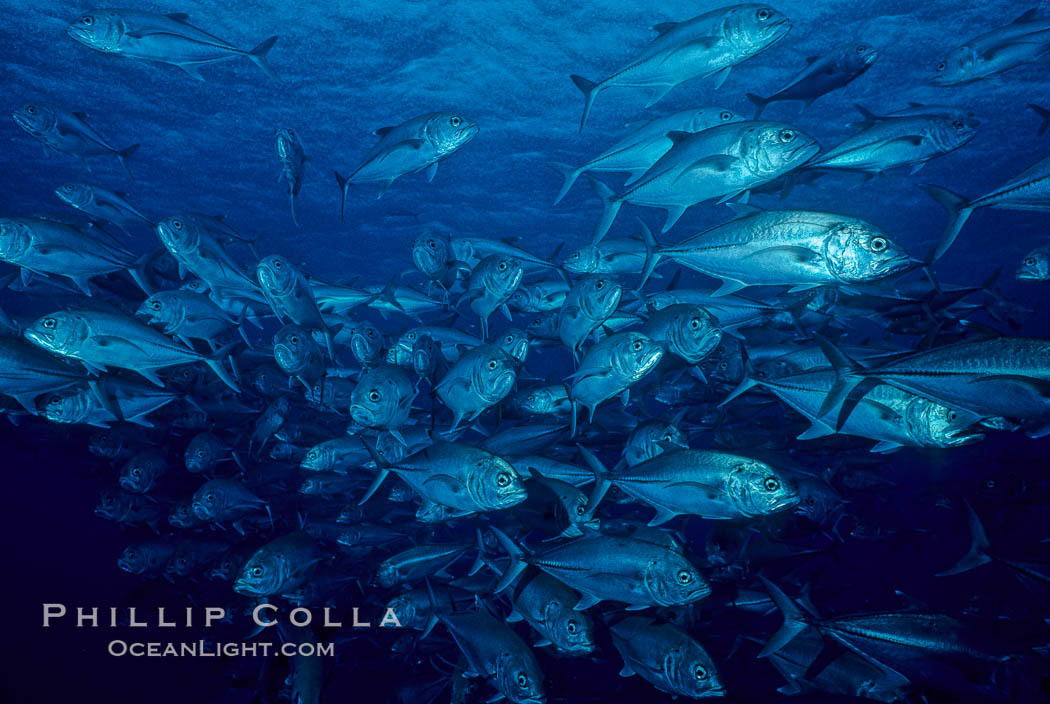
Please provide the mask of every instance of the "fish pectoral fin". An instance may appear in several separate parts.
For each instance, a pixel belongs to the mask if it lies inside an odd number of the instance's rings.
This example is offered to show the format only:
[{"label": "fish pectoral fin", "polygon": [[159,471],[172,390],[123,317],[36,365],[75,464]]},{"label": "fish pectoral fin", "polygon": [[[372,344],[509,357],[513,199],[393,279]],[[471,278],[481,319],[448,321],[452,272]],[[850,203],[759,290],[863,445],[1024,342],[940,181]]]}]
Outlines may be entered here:
[{"label": "fish pectoral fin", "polygon": [[650,108],[662,99],[674,86],[674,84],[662,84],[658,85],[650,86],[649,99],[645,107]]},{"label": "fish pectoral fin", "polygon": [[450,475],[442,474],[435,474],[426,478],[422,483],[425,488],[433,485],[451,492],[455,494],[459,494],[463,493],[463,483]]},{"label": "fish pectoral fin", "polygon": [[588,609],[603,600],[602,599],[590,593],[581,593],[581,598],[574,607],[574,610],[581,611]]},{"label": "fish pectoral fin", "polygon": [[681,514],[665,507],[659,506],[654,506],[656,513],[648,523],[649,528],[660,525],[669,521]]},{"label": "fish pectoral fin", "polygon": [[721,286],[716,291],[712,293],[712,297],[718,297],[732,294],[747,287],[746,283],[740,281],[728,279],[723,279]]},{"label": "fish pectoral fin", "polygon": [[728,78],[731,71],[731,67],[726,67],[715,74],[715,82],[714,89],[717,90],[723,85]]},{"label": "fish pectoral fin", "polygon": [[437,173],[439,162],[435,161],[426,168],[426,172],[428,183],[433,181],[434,177]]},{"label": "fish pectoral fin", "polygon": [[619,672],[619,676],[624,677],[628,677],[633,676],[636,674],[633,668],[625,661],[623,668]]},{"label": "fish pectoral fin", "polygon": [[807,440],[825,437],[836,434],[834,428],[818,420],[814,420],[809,428],[798,435],[795,439],[802,440]]},{"label": "fish pectoral fin", "polygon": [[199,67],[194,64],[174,64],[177,66],[193,78],[204,83],[205,80],[203,76],[199,71]]},{"label": "fish pectoral fin", "polygon": [[820,258],[820,254],[808,248],[790,245],[779,245],[760,250],[747,255],[747,259],[772,255],[779,257],[785,257],[800,263],[810,262]]},{"label": "fish pectoral fin", "polygon": [[736,166],[741,161],[736,157],[723,154],[709,156],[694,162],[688,167],[682,170],[676,178],[676,181],[682,178],[685,174],[699,172],[707,172],[713,174],[719,174],[727,172]]}]

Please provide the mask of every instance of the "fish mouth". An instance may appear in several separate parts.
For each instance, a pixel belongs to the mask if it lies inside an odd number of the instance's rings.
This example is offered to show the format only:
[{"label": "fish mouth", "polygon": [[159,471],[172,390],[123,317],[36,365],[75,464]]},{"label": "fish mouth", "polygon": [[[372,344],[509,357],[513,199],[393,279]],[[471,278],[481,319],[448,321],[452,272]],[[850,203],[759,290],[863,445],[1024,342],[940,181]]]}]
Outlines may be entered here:
[{"label": "fish mouth", "polygon": [[864,57],[864,66],[871,66],[879,57],[879,53],[877,50],[873,50]]},{"label": "fish mouth", "polygon": [[75,24],[70,24],[67,28],[67,34],[76,40],[89,45],[89,36],[86,31]]},{"label": "fish mouth", "polygon": [[768,510],[772,513],[781,511],[799,506],[802,498],[796,494],[796,495],[785,497],[771,504]]},{"label": "fish mouth", "polygon": [[984,433],[968,430],[970,429],[961,429],[946,432],[946,442],[943,444],[947,447],[957,447],[972,444],[981,441],[986,437]]},{"label": "fish mouth", "polygon": [[47,346],[54,342],[54,334],[36,330],[26,330],[23,335],[30,341],[41,346]]},{"label": "fish mouth", "polygon": [[1019,269],[1015,274],[1015,278],[1019,280],[1032,281],[1041,280],[1039,276],[1032,272],[1027,271],[1023,269]]},{"label": "fish mouth", "polygon": [[12,112],[12,118],[19,127],[28,132],[33,133],[35,132],[35,128],[32,122],[20,111]]},{"label": "fish mouth", "polygon": [[354,420],[363,425],[369,426],[375,421],[374,416],[370,410],[363,406],[355,404],[350,405],[350,415]]},{"label": "fish mouth", "polygon": [[130,479],[126,477],[121,477],[118,481],[118,485],[122,488],[129,491],[133,492],[137,492],[138,488],[136,484]]},{"label": "fish mouth", "polygon": [[917,268],[927,263],[922,260],[918,259],[907,254],[901,254],[876,263],[875,270],[878,274],[884,275],[892,273],[908,268]]},{"label": "fish mouth", "polygon": [[814,140],[810,139],[808,143],[800,145],[793,150],[789,155],[792,161],[797,161],[798,165],[804,164],[813,159],[816,155],[820,153],[821,149],[820,145]]},{"label": "fish mouth", "polygon": [[255,596],[259,595],[256,589],[252,585],[241,578],[236,580],[233,586],[234,591],[240,594],[250,596]]}]

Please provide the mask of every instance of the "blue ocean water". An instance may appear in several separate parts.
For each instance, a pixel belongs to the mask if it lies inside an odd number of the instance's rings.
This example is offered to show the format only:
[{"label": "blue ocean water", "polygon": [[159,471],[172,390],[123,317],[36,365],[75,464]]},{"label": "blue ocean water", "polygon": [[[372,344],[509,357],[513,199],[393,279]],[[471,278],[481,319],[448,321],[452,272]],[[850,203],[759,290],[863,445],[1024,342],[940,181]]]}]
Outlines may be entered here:
[{"label": "blue ocean water", "polygon": [[[946,222],[946,212],[920,188],[930,182],[976,198],[1050,153],[1050,143],[1029,103],[1050,104],[1046,63],[1030,64],[973,84],[940,88],[927,84],[939,59],[962,41],[1009,22],[1029,7],[1010,2],[920,2],[901,0],[778,0],[774,5],[794,23],[786,39],[736,67],[717,91],[710,77],[686,81],[649,109],[638,92],[610,90],[598,97],[584,132],[577,134],[583,99],[568,75],[600,79],[646,46],[657,23],[687,19],[718,4],[681,2],[444,1],[276,3],[140,2],[136,10],[188,13],[190,21],[243,48],[280,35],[268,59],[280,83],[243,58],[202,67],[200,82],[177,68],[97,53],[69,38],[65,27],[89,6],[39,0],[1,3],[0,69],[8,113],[33,100],[85,112],[91,125],[118,147],[140,142],[129,178],[115,158],[91,158],[89,171],[73,156],[44,149],[11,120],[2,128],[5,168],[0,177],[0,216],[74,215],[52,193],[62,182],[88,181],[122,193],[152,220],[186,210],[220,215],[241,233],[259,237],[259,255],[281,254],[319,280],[382,286],[412,269],[411,242],[435,222],[455,235],[507,239],[541,258],[589,244],[603,206],[583,178],[559,205],[551,205],[562,181],[547,162],[583,163],[623,135],[626,125],[687,108],[716,105],[751,116],[747,93],[770,94],[815,57],[851,40],[878,46],[880,57],[870,71],[801,112],[798,103],[773,103],[762,116],[803,130],[827,149],[852,133],[858,104],[879,115],[916,103],[964,108],[981,120],[973,141],[913,174],[901,168],[867,181],[846,173],[779,194],[752,194],[755,205],[841,212],[876,223],[917,258],[932,251]],[[1045,665],[1031,648],[1047,644],[1044,580],[1020,580],[1000,564],[948,579],[933,576],[966,552],[969,540],[962,497],[983,517],[991,542],[1027,564],[1050,558],[1046,550],[1045,440],[1018,433],[991,434],[977,445],[951,450],[908,449],[879,456],[853,447],[779,445],[757,426],[743,442],[815,470],[854,461],[887,483],[856,490],[845,510],[856,529],[843,540],[838,525],[825,527],[832,547],[812,535],[787,544],[813,553],[782,560],[758,553],[755,571],[792,583],[810,583],[822,614],[883,610],[928,610],[974,620],[1026,652],[1024,675],[997,676],[980,695],[916,686],[899,701],[981,701],[991,690],[1033,702],[1045,691]],[[92,429],[61,426],[21,415],[11,403],[12,421],[1,429],[7,491],[0,511],[8,548],[6,585],[14,630],[3,638],[7,702],[53,702],[86,695],[111,702],[277,701],[288,666],[233,659],[117,659],[104,654],[112,634],[86,629],[43,630],[39,621],[43,602],[111,606],[128,602],[204,606],[215,587],[201,580],[147,584],[118,570],[115,561],[130,535],[90,514],[102,486],[114,483],[114,466],[85,452]],[[1046,213],[979,210],[934,270],[940,283],[979,287],[997,272],[994,299],[981,297],[965,318],[1005,335],[1047,338],[1042,282],[1017,281],[1012,276],[1026,253],[1046,241]],[[427,701],[419,689],[442,682],[459,658],[454,642],[437,632],[438,646],[406,645],[402,634],[371,631],[337,637],[339,657],[325,665],[323,701]],[[456,111],[480,125],[479,135],[442,163],[431,183],[423,173],[402,176],[382,195],[374,183],[350,188],[342,221],[334,171],[350,172],[376,141],[374,131],[431,111]],[[690,630],[713,656],[731,701],[780,701],[784,679],[755,653],[780,623],[771,605],[769,614],[703,610]],[[621,659],[602,630],[594,657],[567,658],[536,648],[550,701],[661,701],[668,697],[638,677],[619,679]],[[296,206],[301,227],[293,225],[272,144],[275,127],[293,127],[309,156]],[[31,295],[0,293],[0,305],[21,324],[73,302],[77,294]],[[727,207],[707,202],[691,209],[660,241],[677,241],[729,219]],[[531,377],[552,379],[569,373],[566,357],[544,350],[529,363]],[[712,527],[699,519],[674,524],[696,555],[711,545]],[[625,236],[639,214],[659,233],[662,214],[635,207],[612,231]],[[129,246],[139,255],[159,245],[151,228],[134,228]],[[416,323],[365,313],[389,336]],[[848,322],[855,340],[881,333],[878,321]],[[375,606],[390,594],[364,586],[360,599]],[[924,334],[892,337],[898,347],[917,347]],[[982,309],[994,300],[1011,311],[1007,321]],[[682,286],[712,282],[687,271]],[[472,539],[473,527],[456,527],[447,534]],[[252,269],[254,256],[240,247],[236,258]],[[473,314],[455,324],[477,334]],[[710,447],[710,427],[692,445]],[[165,631],[150,627],[149,637],[167,640]],[[174,433],[178,453],[189,437]]]}]

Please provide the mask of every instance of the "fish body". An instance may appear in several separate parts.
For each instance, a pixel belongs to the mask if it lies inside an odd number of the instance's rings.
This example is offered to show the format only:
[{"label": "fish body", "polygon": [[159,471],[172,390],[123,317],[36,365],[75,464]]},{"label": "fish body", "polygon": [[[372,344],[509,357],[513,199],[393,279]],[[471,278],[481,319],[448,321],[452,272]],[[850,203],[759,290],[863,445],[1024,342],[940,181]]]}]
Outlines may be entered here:
[{"label": "fish body", "polygon": [[810,57],[806,68],[775,93],[766,98],[751,94],[747,96],[757,107],[755,119],[759,117],[766,106],[771,102],[784,101],[801,101],[804,105],[804,109],[821,96],[843,87],[857,78],[869,69],[878,58],[878,50],[866,43],[853,43],[837,47],[826,55]]},{"label": "fish body", "polygon": [[544,572],[538,571],[532,575],[523,577],[513,588],[511,595],[513,608],[508,618],[509,623],[524,620],[540,635],[538,646],[551,645],[560,652],[571,655],[591,654],[595,649],[593,620],[587,614],[573,609],[579,598],[572,590]]},{"label": "fish body", "polygon": [[609,276],[593,275],[578,278],[558,312],[557,325],[558,336],[564,344],[572,350],[574,355],[583,342],[609,318],[617,308],[622,298],[623,289],[621,285]]},{"label": "fish body", "polygon": [[272,540],[253,554],[244,565],[239,576],[234,585],[234,592],[251,597],[269,597],[290,592],[302,585],[310,576],[323,557],[317,544],[311,537],[301,532],[295,532]]},{"label": "fish body", "polygon": [[227,252],[220,234],[216,232],[214,222],[194,213],[181,213],[160,221],[155,228],[162,243],[179,264],[181,272],[189,272],[207,284],[213,299],[246,298],[252,301],[266,302],[257,282],[247,275],[244,270]]},{"label": "fish body", "polygon": [[310,285],[301,271],[281,255],[270,255],[259,262],[256,271],[259,286],[278,319],[290,322],[308,329],[320,331],[324,336],[330,360],[335,358],[334,344],[331,330],[324,321]]},{"label": "fish body", "polygon": [[646,617],[631,616],[616,624],[610,630],[614,646],[625,662],[620,676],[639,675],[659,690],[675,696],[683,696],[695,699],[725,696],[714,662],[699,643],[675,625],[659,622]]},{"label": "fish body", "polygon": [[453,414],[453,428],[457,428],[465,418],[470,423],[484,411],[503,400],[510,392],[516,380],[515,362],[503,350],[494,345],[481,345],[465,352],[453,365],[435,388],[437,395]]},{"label": "fish body", "polygon": [[165,334],[183,339],[196,339],[214,341],[238,324],[211,299],[204,295],[184,290],[172,290],[155,293],[148,298],[139,307],[135,314],[148,317],[150,323],[161,326]]},{"label": "fish body", "polygon": [[13,119],[19,126],[47,147],[76,156],[83,160],[88,157],[110,155],[116,156],[130,177],[131,173],[126,160],[137,151],[139,145],[135,144],[120,150],[113,146],[87,123],[87,115],[81,112],[71,112],[47,103],[29,103],[13,113]]},{"label": "fish body", "polygon": [[1050,50],[1050,18],[1034,7],[1006,26],[998,27],[970,40],[953,50],[936,65],[930,84],[941,86],[952,86],[966,84],[985,79],[1024,64],[1045,60]]},{"label": "fish body", "polygon": [[[653,370],[663,357],[663,348],[640,332],[624,332],[608,336],[587,350],[572,378],[570,396],[575,408],[582,406],[588,410],[590,423],[593,418],[595,408],[603,401],[623,393]],[[575,411],[573,412],[573,432],[575,436]]]},{"label": "fish body", "polygon": [[123,229],[131,225],[144,225],[152,227],[154,223],[128,202],[125,195],[99,186],[78,182],[69,182],[55,189],[56,195],[67,204],[93,218],[115,224]]},{"label": "fish body", "polygon": [[37,413],[35,398],[40,395],[69,387],[86,381],[85,375],[75,367],[62,359],[46,352],[23,338],[8,336],[0,336],[0,394],[12,397],[31,413]]},{"label": "fish body", "polygon": [[399,367],[388,365],[382,365],[366,371],[361,377],[351,396],[350,413],[354,420],[369,428],[384,430],[400,435],[399,429],[408,419],[416,392],[414,385],[407,372]]},{"label": "fish body", "polygon": [[278,128],[275,132],[275,149],[280,168],[277,181],[284,181],[288,189],[290,206],[293,223],[299,228],[299,224],[295,209],[296,198],[301,188],[305,164],[307,160],[302,143],[295,131],[289,128]]},{"label": "fish body", "polygon": [[296,325],[286,325],[275,333],[273,341],[274,360],[285,373],[300,380],[307,389],[312,389],[314,385],[323,379],[325,374],[324,350],[307,330]]},{"label": "fish body", "polygon": [[524,269],[517,260],[493,254],[487,256],[479,262],[470,275],[467,286],[467,295],[471,297],[470,307],[479,316],[482,339],[488,339],[489,328],[488,321],[490,315],[497,310],[503,310],[509,319],[511,314],[506,306],[511,296],[518,287],[524,274]]},{"label": "fish body", "polygon": [[684,303],[668,306],[654,312],[642,327],[640,331],[654,341],[665,346],[666,351],[682,359],[690,364],[696,364],[714,350],[721,340],[722,332],[718,326],[718,321],[702,306]]}]

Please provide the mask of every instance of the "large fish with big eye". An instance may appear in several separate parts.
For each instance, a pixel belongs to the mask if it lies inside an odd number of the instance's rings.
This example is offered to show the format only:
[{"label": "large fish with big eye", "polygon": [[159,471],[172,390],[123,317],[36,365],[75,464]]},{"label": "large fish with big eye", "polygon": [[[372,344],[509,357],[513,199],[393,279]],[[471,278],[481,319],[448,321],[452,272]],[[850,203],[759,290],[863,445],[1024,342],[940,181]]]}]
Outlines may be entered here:
[{"label": "large fish with big eye", "polygon": [[440,440],[412,455],[392,463],[375,454],[373,459],[381,469],[360,503],[364,502],[373,495],[390,472],[394,472],[429,503],[451,508],[450,517],[505,509],[516,505],[528,498],[521,475],[507,461],[483,449]]},{"label": "large fish with big eye", "polygon": [[1024,64],[1042,61],[1050,54],[1050,16],[1036,8],[1032,8],[1006,26],[994,28],[954,49],[935,66],[935,74],[930,80],[931,84],[941,86],[954,86],[982,80]]},{"label": "large fish with big eye", "polygon": [[276,316],[283,322],[287,320],[297,325],[323,333],[329,358],[335,360],[335,353],[332,331],[324,321],[310,285],[301,270],[293,265],[282,255],[270,255],[261,260],[257,266],[256,273],[259,285]]},{"label": "large fish with big eye", "polygon": [[298,227],[300,226],[296,215],[296,198],[302,186],[303,170],[307,160],[302,143],[295,131],[289,128],[278,128],[275,132],[275,147],[280,169],[277,180],[285,182],[288,189],[290,206],[293,223]]},{"label": "large fish with big eye", "polygon": [[43,218],[0,218],[0,260],[35,274],[63,276],[71,280],[88,296],[92,295],[89,280],[93,277],[126,270],[144,292],[150,293],[146,277],[132,253],[86,231],[66,224]]},{"label": "large fish with big eye", "polygon": [[575,359],[578,350],[585,340],[603,324],[618,307],[622,297],[623,288],[616,280],[604,275],[580,276],[567,295],[558,313],[557,322],[557,331],[559,339],[572,351]]},{"label": "large fish with big eye", "polygon": [[110,376],[95,384],[81,383],[40,395],[36,400],[40,413],[52,422],[68,424],[86,424],[107,429],[112,422],[123,421],[146,427],[155,427],[147,416],[175,401],[185,398],[184,394],[129,379]]},{"label": "large fish with big eye", "polygon": [[673,141],[667,136],[669,132],[699,132],[718,125],[742,120],[736,113],[725,108],[709,107],[682,111],[643,123],[596,157],[576,168],[563,164],[551,162],[550,166],[563,175],[564,183],[553,204],[560,202],[581,174],[589,172],[629,172],[631,176],[628,185],[642,175],[672,147]]},{"label": "large fish with big eye", "polygon": [[663,357],[663,348],[658,344],[640,332],[624,332],[608,336],[587,350],[576,372],[570,376],[572,380],[569,396],[573,404],[571,435],[575,437],[578,409],[581,405],[588,410],[588,422],[592,422],[595,408],[604,401],[615,396],[627,393],[630,387],[651,372]]},{"label": "large fish with big eye", "polygon": [[263,546],[248,559],[234,585],[234,592],[251,597],[268,597],[288,593],[299,587],[309,579],[317,565],[325,559],[323,554],[315,540],[303,532],[296,532],[275,539]]},{"label": "large fish with big eye", "polygon": [[866,43],[853,43],[836,48],[823,56],[810,57],[806,68],[774,94],[766,98],[748,92],[747,97],[756,107],[755,120],[759,117],[769,103],[780,101],[802,101],[804,110],[818,98],[846,85],[864,73],[875,63],[879,54],[877,49]]},{"label": "large fish with big eye", "polygon": [[605,207],[592,242],[597,243],[606,235],[624,202],[665,209],[668,215],[661,232],[667,232],[689,207],[713,199],[727,200],[737,197],[747,197],[751,190],[771,182],[808,162],[821,150],[813,138],[783,123],[764,121],[744,121],[719,126],[697,133],[669,133],[675,145],[641,177],[622,193],[617,194],[601,181],[590,178]]},{"label": "large fish with big eye", "polygon": [[180,275],[189,272],[207,284],[212,296],[220,301],[232,298],[244,298],[262,303],[266,301],[259,288],[258,283],[248,276],[239,264],[234,261],[224,246],[222,233],[217,232],[214,220],[192,213],[181,213],[160,221],[156,227],[159,239],[179,264]]},{"label": "large fish with big eye", "polygon": [[523,620],[539,634],[541,639],[536,643],[537,647],[551,645],[561,653],[569,655],[582,655],[592,653],[595,649],[593,621],[587,613],[573,609],[579,598],[571,589],[544,572],[537,570],[534,574],[525,576],[514,585],[511,591],[512,609],[506,620],[511,623]]},{"label": "large fish with big eye", "polygon": [[362,466],[370,461],[370,456],[361,439],[357,436],[335,437],[315,445],[307,451],[300,464],[301,469],[309,472],[332,471],[346,473],[350,470]]},{"label": "large fish with big eye", "polygon": [[789,32],[792,21],[772,7],[756,4],[742,4],[717,9],[683,22],[668,22],[654,26],[659,36],[636,57],[605,79],[596,83],[574,74],[571,79],[584,94],[585,104],[579,127],[582,131],[596,96],[607,88],[624,87],[647,89],[650,94],[649,107],[658,101],[677,84],[693,78],[716,76],[716,89],[724,83],[732,67],[772,46]]},{"label": "large fish with big eye", "polygon": [[266,502],[238,481],[224,478],[216,478],[203,483],[193,495],[192,510],[199,520],[219,523],[238,520],[267,506]]},{"label": "large fish with big eye", "polygon": [[637,674],[662,692],[694,699],[724,696],[725,691],[714,663],[698,642],[677,626],[641,616],[631,616],[611,626],[612,643],[625,662],[620,674],[625,677]]},{"label": "large fish with big eye", "polygon": [[702,306],[683,303],[669,306],[653,312],[640,331],[656,342],[664,345],[667,352],[680,358],[689,364],[696,364],[709,354],[721,342],[722,332],[718,326],[718,321]]},{"label": "large fish with big eye", "polygon": [[148,449],[134,455],[122,469],[118,482],[119,486],[126,491],[138,494],[147,494],[155,487],[158,480],[167,472],[168,466],[167,461],[160,451],[153,449]]},{"label": "large fish with big eye", "polygon": [[102,187],[79,182],[69,182],[55,189],[55,193],[63,202],[93,218],[113,223],[127,234],[127,226],[135,224],[153,226],[153,222],[130,204],[122,193],[111,191]]},{"label": "large fish with big eye", "polygon": [[452,429],[456,430],[464,419],[471,422],[487,409],[499,403],[509,394],[516,380],[516,360],[495,345],[485,344],[464,352],[435,387],[435,393],[454,415]]},{"label": "large fish with big eye", "polygon": [[155,574],[163,570],[164,566],[172,556],[175,546],[166,540],[154,539],[132,544],[125,548],[118,560],[118,568],[130,574]]},{"label": "large fish with big eye", "polygon": [[408,420],[412,403],[416,396],[416,390],[408,373],[399,367],[391,365],[382,365],[369,370],[362,374],[351,396],[350,413],[353,420],[367,427],[389,432],[403,444],[408,445],[398,429]]},{"label": "large fish with big eye", "polygon": [[679,515],[689,515],[724,520],[764,516],[794,507],[799,501],[797,490],[784,474],[763,462],[734,454],[717,451],[684,449],[666,452],[631,467],[619,467],[609,473],[593,453],[581,446],[581,453],[598,478],[589,503],[589,510],[593,511],[611,486],[615,485],[629,495],[653,507],[658,512],[649,522],[650,526],[660,525]]},{"label": "large fish with big eye", "polygon": [[42,348],[63,356],[79,360],[92,370],[103,370],[109,366],[133,370],[161,388],[164,384],[156,374],[157,370],[172,366],[197,362],[205,362],[225,384],[235,391],[239,391],[237,383],[221,364],[228,351],[228,347],[206,356],[177,343],[172,339],[129,317],[120,314],[97,311],[58,311],[39,319],[24,331],[25,337]]},{"label": "large fish with big eye", "polygon": [[748,286],[787,285],[794,291],[821,286],[848,285],[881,279],[901,271],[917,263],[876,226],[858,218],[817,211],[766,211],[752,206],[736,205],[735,209],[741,217],[676,244],[658,248],[648,262],[647,273],[662,259],[666,258],[723,281],[715,296],[730,294]]},{"label": "large fish with big eye", "polygon": [[314,385],[324,378],[325,372],[324,352],[308,330],[296,325],[286,325],[274,334],[273,345],[274,360],[281,369],[290,376],[297,378],[308,389],[312,389]]},{"label": "large fish with big eye", "polygon": [[15,111],[12,116],[16,124],[45,145],[55,150],[78,156],[87,167],[86,157],[114,154],[131,178],[132,176],[126,160],[140,148],[138,143],[123,149],[118,149],[114,147],[86,123],[87,115],[80,112],[70,112],[57,106],[45,103],[30,103]]},{"label": "large fish with big eye", "polygon": [[491,314],[497,310],[502,310],[509,321],[512,319],[507,303],[521,281],[525,271],[517,260],[494,254],[483,258],[473,270],[468,281],[466,296],[470,298],[470,307],[479,317],[482,339],[488,339],[489,327],[488,321]]},{"label": "large fish with big eye", "polygon": [[500,698],[505,698],[512,704],[545,704],[546,700],[543,683],[544,675],[531,650],[505,622],[494,617],[482,604],[476,609],[468,612],[438,611],[431,616],[432,620],[442,622],[448,629],[472,671],[490,680],[499,693]]},{"label": "large fish with big eye", "polygon": [[470,119],[458,114],[444,112],[435,112],[418,116],[396,126],[378,128],[375,133],[381,139],[346,179],[336,171],[335,176],[342,193],[341,214],[345,216],[345,201],[347,192],[351,185],[362,183],[382,183],[381,196],[394,180],[406,174],[426,170],[428,179],[432,181],[441,160],[446,159],[475,137],[479,130],[478,125]]},{"label": "large fish with big eye", "polygon": [[459,278],[469,274],[471,267],[467,263],[456,260],[449,233],[436,227],[430,227],[414,239],[412,250],[412,259],[416,269],[431,282],[447,292]]},{"label": "large fish with big eye", "polygon": [[148,317],[150,324],[162,325],[165,334],[179,338],[189,346],[189,339],[199,339],[212,343],[213,349],[215,339],[238,326],[238,322],[231,317],[211,299],[204,295],[190,291],[180,289],[160,292],[153,294],[142,303],[136,311],[136,315]]},{"label": "large fish with big eye", "polygon": [[277,40],[277,36],[270,37],[251,50],[241,49],[188,23],[188,15],[182,13],[162,14],[126,9],[97,9],[83,15],[69,25],[66,31],[73,39],[99,52],[135,59],[175,65],[196,79],[204,81],[198,69],[202,65],[243,57],[249,59],[274,80],[278,80],[265,58]]},{"label": "large fish with big eye", "polygon": [[679,606],[705,599],[712,590],[699,571],[681,552],[676,545],[643,539],[601,534],[593,534],[563,542],[528,555],[500,530],[494,527],[493,531],[511,560],[501,577],[496,589],[497,593],[503,591],[531,564],[582,594],[574,610],[582,611],[605,599],[629,604],[628,609],[638,609],[650,606]]}]

